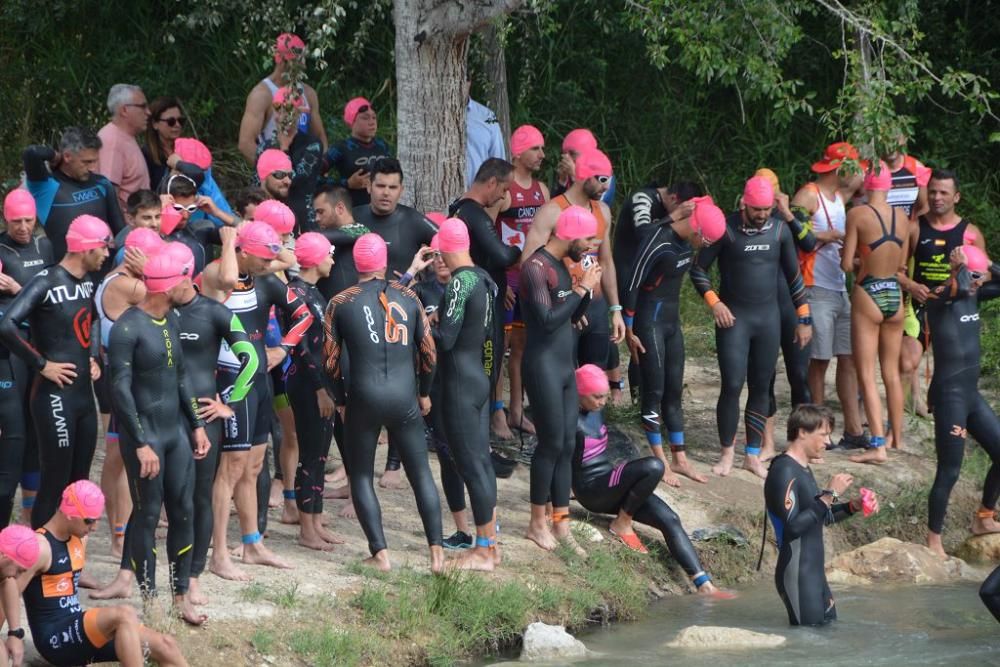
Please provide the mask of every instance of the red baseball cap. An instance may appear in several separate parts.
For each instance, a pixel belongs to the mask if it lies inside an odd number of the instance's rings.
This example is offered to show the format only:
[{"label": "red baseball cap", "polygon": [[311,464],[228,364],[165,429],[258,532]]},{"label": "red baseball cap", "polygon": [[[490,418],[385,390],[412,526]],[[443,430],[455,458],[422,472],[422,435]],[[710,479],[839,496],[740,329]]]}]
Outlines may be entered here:
[{"label": "red baseball cap", "polygon": [[816,162],[811,166],[811,170],[816,173],[827,173],[839,169],[845,160],[858,160],[859,154],[856,148],[851,144],[847,142],[836,142],[828,146],[825,151],[822,159]]}]

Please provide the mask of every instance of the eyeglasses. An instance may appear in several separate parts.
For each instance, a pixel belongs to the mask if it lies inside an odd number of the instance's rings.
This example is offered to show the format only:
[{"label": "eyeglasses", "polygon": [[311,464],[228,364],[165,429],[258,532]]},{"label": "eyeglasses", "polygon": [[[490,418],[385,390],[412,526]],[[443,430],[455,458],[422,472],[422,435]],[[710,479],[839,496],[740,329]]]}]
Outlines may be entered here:
[{"label": "eyeglasses", "polygon": [[598,183],[603,185],[610,183],[612,176],[597,175],[593,177],[598,181]]},{"label": "eyeglasses", "polygon": [[166,124],[170,127],[180,126],[183,127],[187,120],[185,116],[177,117],[161,118],[156,122],[162,122]]},{"label": "eyeglasses", "polygon": [[175,211],[181,212],[185,211],[188,213],[193,213],[197,211],[199,207],[195,204],[185,205],[174,203],[173,202],[172,207]]},{"label": "eyeglasses", "polygon": [[281,180],[292,177],[292,172],[283,170],[277,170],[270,173],[270,175],[276,179]]},{"label": "eyeglasses", "polygon": [[148,103],[144,102],[142,103],[127,103],[122,105],[122,106],[127,107],[135,107],[143,109],[148,109]]}]

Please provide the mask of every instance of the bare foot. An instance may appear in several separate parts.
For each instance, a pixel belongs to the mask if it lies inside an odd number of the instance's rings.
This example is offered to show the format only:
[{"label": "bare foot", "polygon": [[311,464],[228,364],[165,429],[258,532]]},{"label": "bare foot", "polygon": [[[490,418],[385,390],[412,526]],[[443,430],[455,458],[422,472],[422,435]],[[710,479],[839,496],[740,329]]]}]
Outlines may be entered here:
[{"label": "bare foot", "polygon": [[856,463],[866,463],[880,465],[884,464],[888,462],[888,456],[885,447],[871,447],[862,453],[850,456],[849,460]]},{"label": "bare foot", "polygon": [[525,534],[526,539],[531,541],[541,548],[547,551],[553,551],[558,545],[557,541],[549,529],[547,525],[543,524],[539,526],[529,522],[528,528]]},{"label": "bare foot", "polygon": [[944,551],[941,535],[933,532],[929,531],[927,537],[927,547],[934,553],[944,560],[948,559],[948,554]]},{"label": "bare foot", "polygon": [[208,618],[207,614],[199,612],[195,609],[193,604],[185,595],[174,596],[174,606],[177,613],[180,618],[187,623],[193,626],[201,626]]},{"label": "bare foot", "polygon": [[673,469],[669,466],[664,469],[663,475],[660,481],[670,487],[677,488],[681,487],[680,479],[670,471]]},{"label": "bare foot", "polygon": [[728,476],[732,469],[734,461],[735,447],[723,447],[721,453],[720,460],[712,468],[712,472],[717,475],[723,477]]},{"label": "bare foot", "polygon": [[134,574],[128,570],[119,570],[114,580],[108,585],[92,592],[89,597],[95,600],[124,599],[131,597],[133,588]]},{"label": "bare foot", "polygon": [[243,545],[241,544],[230,548],[229,553],[231,557],[236,558],[243,558]]},{"label": "bare foot", "polygon": [[337,484],[341,482],[346,481],[347,477],[346,470],[342,464],[333,472],[326,475],[325,478],[326,483],[333,484]]},{"label": "bare foot", "polygon": [[269,566],[281,569],[293,569],[292,565],[286,561],[280,558],[264,546],[262,542],[258,542],[252,545],[245,545],[244,552],[242,560],[244,564]]},{"label": "bare foot", "polygon": [[503,410],[496,410],[492,412],[490,430],[501,440],[513,440],[514,436],[508,423],[506,412]]},{"label": "bare foot", "polygon": [[202,591],[198,577],[191,577],[189,580],[189,587],[187,595],[188,599],[193,605],[200,606],[208,604],[209,600],[206,594]]},{"label": "bare foot", "polygon": [[535,426],[523,413],[517,414],[511,412],[508,417],[508,424],[510,428],[520,430],[527,434],[536,434]]},{"label": "bare foot", "polygon": [[346,538],[345,538],[330,531],[321,526],[316,527],[318,536],[325,541],[331,544],[337,545],[346,543]]},{"label": "bare foot", "polygon": [[311,539],[307,539],[301,536],[300,536],[297,541],[299,545],[309,549],[320,551],[331,551],[335,548],[333,544],[318,537]]},{"label": "bare foot", "polygon": [[223,579],[234,581],[246,582],[251,581],[251,577],[234,565],[228,556],[216,558],[214,552],[209,564],[209,571]]},{"label": "bare foot", "polygon": [[281,506],[283,499],[283,484],[282,480],[272,479],[268,504],[269,508],[276,508]]},{"label": "bare foot", "polygon": [[759,457],[751,455],[744,456],[743,469],[753,473],[762,479],[766,479],[767,475],[767,471],[764,467]]},{"label": "bare foot", "polygon": [[100,588],[100,583],[98,579],[88,571],[84,570],[80,574],[78,583],[78,587],[89,589],[96,589]]},{"label": "bare foot", "polygon": [[[362,565],[376,569],[380,571],[387,572],[391,570],[391,565],[387,550],[383,549],[372,556],[363,560]],[[433,567],[433,547],[432,549],[432,569]]]},{"label": "bare foot", "polygon": [[996,533],[1000,533],[1000,522],[997,522],[994,515],[983,517],[976,515],[973,520],[971,531],[974,535],[982,535]]},{"label": "bare foot", "polygon": [[398,489],[403,486],[402,471],[400,468],[395,470],[385,470],[379,482],[379,487],[387,489]]},{"label": "bare foot", "polygon": [[697,589],[697,594],[707,598],[723,600],[729,600],[737,598],[737,594],[733,592],[721,590],[714,586],[711,582],[707,582]]},{"label": "bare foot", "polygon": [[352,501],[348,501],[341,509],[338,514],[338,516],[348,519],[356,519],[357,515]]},{"label": "bare foot", "polygon": [[444,573],[445,569],[445,560],[443,547],[439,545],[429,546],[430,552],[430,569],[433,574],[439,575]]},{"label": "bare foot", "polygon": [[281,524],[297,525],[299,522],[299,515],[295,500],[284,500],[282,515],[279,520]]},{"label": "bare foot", "polygon": [[332,486],[328,487],[324,490],[323,499],[346,499],[350,497],[350,486],[346,484],[341,486]]},{"label": "bare foot", "polygon": [[447,565],[448,569],[453,570],[490,571],[494,571],[496,565],[490,548],[477,547],[472,549],[466,550],[457,557],[449,561]]},{"label": "bare foot", "polygon": [[670,464],[669,469],[678,474],[686,477],[698,483],[707,483],[708,477],[696,471],[692,465],[687,459],[683,452],[678,452],[673,455],[674,459]]}]

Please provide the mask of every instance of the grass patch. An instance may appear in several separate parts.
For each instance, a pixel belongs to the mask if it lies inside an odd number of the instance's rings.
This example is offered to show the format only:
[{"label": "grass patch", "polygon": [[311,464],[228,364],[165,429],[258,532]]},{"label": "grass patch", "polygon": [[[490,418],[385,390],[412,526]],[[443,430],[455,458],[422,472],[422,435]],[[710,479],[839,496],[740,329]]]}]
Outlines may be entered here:
[{"label": "grass patch", "polygon": [[272,631],[264,629],[257,629],[251,634],[250,643],[258,653],[265,654],[269,654],[275,643],[275,636]]}]

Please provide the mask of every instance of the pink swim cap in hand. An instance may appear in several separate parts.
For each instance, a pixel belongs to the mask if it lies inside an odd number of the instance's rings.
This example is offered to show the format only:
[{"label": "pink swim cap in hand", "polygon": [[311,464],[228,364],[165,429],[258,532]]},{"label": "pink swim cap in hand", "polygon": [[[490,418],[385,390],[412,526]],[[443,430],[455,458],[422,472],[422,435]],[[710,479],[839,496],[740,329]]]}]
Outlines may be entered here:
[{"label": "pink swim cap in hand", "polygon": [[743,203],[747,206],[754,208],[760,208],[771,207],[774,205],[775,195],[774,187],[769,179],[763,176],[752,176],[745,184],[743,195]]},{"label": "pink swim cap in hand", "polygon": [[880,160],[877,165],[873,165],[866,175],[864,181],[864,189],[867,191],[881,191],[888,192],[892,187],[892,176],[888,166],[885,162]]},{"label": "pink swim cap in hand", "polygon": [[99,487],[91,481],[84,479],[74,482],[65,488],[62,494],[59,510],[68,518],[99,519],[103,511],[105,502],[104,495]]},{"label": "pink swim cap in hand", "polygon": [[307,232],[297,238],[294,252],[299,266],[304,269],[318,266],[328,257],[332,255],[333,247],[329,240],[319,232]]},{"label": "pink swim cap in hand", "polygon": [[558,239],[570,241],[580,239],[584,239],[596,236],[598,227],[597,220],[591,212],[579,206],[573,205],[562,211],[557,220],[554,234]]},{"label": "pink swim cap in hand", "polygon": [[463,220],[456,218],[449,218],[441,224],[437,237],[438,237],[439,248],[442,253],[455,253],[468,251],[470,247],[470,240],[467,226]]},{"label": "pink swim cap in hand", "polygon": [[174,141],[174,152],[179,156],[182,161],[194,164],[204,171],[210,168],[212,164],[212,154],[206,145],[197,139],[180,137]]},{"label": "pink swim cap in hand", "polygon": [[371,273],[385,269],[387,265],[387,246],[380,235],[372,233],[366,233],[356,240],[353,250],[353,256],[358,273]]},{"label": "pink swim cap in hand", "polygon": [[29,569],[36,564],[40,550],[37,534],[28,527],[23,525],[14,524],[6,527],[0,533],[0,552],[15,562],[20,568]]},{"label": "pink swim cap in hand", "polygon": [[145,256],[150,257],[158,252],[164,247],[165,243],[154,230],[147,228],[136,228],[129,232],[124,241],[124,247],[127,249],[139,249]]},{"label": "pink swim cap in hand", "polygon": [[292,163],[290,157],[282,151],[277,149],[267,149],[259,155],[256,165],[256,170],[259,180],[263,183],[273,172],[277,171],[292,172]]},{"label": "pink swim cap in hand", "polygon": [[584,128],[577,128],[568,133],[564,139],[562,145],[562,152],[575,152],[579,154],[598,147],[598,143],[592,132],[588,129]]},{"label": "pink swim cap in hand", "polygon": [[860,492],[862,503],[863,516],[867,517],[876,512],[877,500],[876,493],[867,488],[861,487]]},{"label": "pink swim cap in hand", "polygon": [[113,239],[110,229],[101,219],[91,215],[84,214],[74,218],[69,227],[65,238],[68,252],[81,252],[102,247],[113,247]]},{"label": "pink swim cap in hand", "polygon": [[726,227],[726,220],[724,212],[716,205],[710,196],[694,197],[691,201],[695,203],[695,208],[691,215],[690,225],[693,230],[699,233],[704,240],[709,243],[714,243],[724,234]]},{"label": "pink swim cap in hand", "polygon": [[540,130],[531,125],[522,125],[513,132],[511,138],[511,156],[516,157],[526,151],[537,146],[544,146],[544,138]]},{"label": "pink swim cap in hand", "polygon": [[36,217],[36,203],[32,195],[27,190],[20,188],[9,191],[4,200],[3,213],[5,220],[9,222],[16,219]]},{"label": "pink swim cap in hand", "polygon": [[296,222],[294,213],[287,205],[277,200],[269,199],[262,202],[255,207],[253,218],[256,221],[264,222],[271,226],[279,235],[283,235],[292,233]]},{"label": "pink swim cap in hand", "polygon": [[164,205],[161,211],[160,229],[160,233],[166,236],[172,233],[180,225],[183,220],[182,214],[170,205]]},{"label": "pink swim cap in hand", "polygon": [[575,372],[577,387],[577,392],[579,396],[584,396],[598,394],[603,394],[609,392],[609,382],[605,371],[593,364],[587,364],[578,368]]}]

